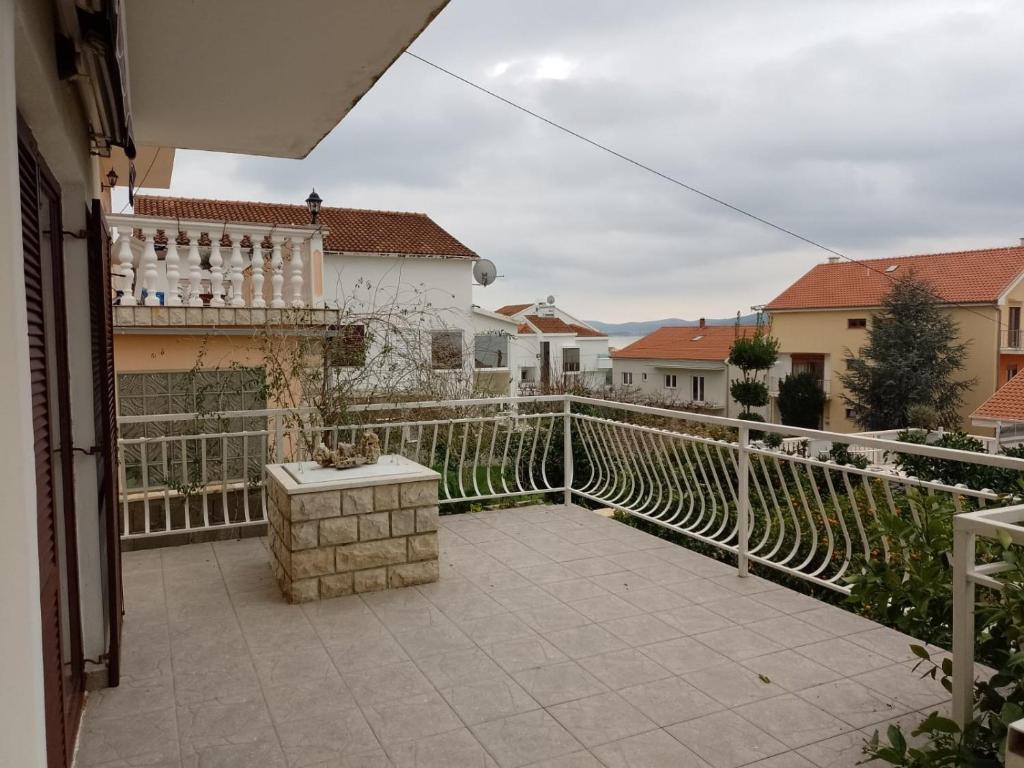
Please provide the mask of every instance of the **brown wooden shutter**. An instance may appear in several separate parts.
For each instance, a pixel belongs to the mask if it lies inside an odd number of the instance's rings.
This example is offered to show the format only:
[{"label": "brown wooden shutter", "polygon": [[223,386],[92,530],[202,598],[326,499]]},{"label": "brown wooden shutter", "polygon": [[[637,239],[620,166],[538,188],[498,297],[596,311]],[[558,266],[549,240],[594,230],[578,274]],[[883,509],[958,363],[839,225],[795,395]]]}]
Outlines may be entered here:
[{"label": "brown wooden shutter", "polygon": [[[61,768],[70,764],[81,710],[84,675],[81,648],[75,526],[67,336],[63,274],[61,195],[59,186],[42,161],[28,127],[18,115],[19,173],[30,378],[36,484],[44,697],[48,767]],[[66,633],[62,630],[62,612],[67,616]],[[40,216],[45,203],[49,217]],[[62,601],[62,582],[66,590]]]},{"label": "brown wooden shutter", "polygon": [[99,200],[93,200],[88,222],[88,239],[94,402],[97,447],[99,452],[99,508],[105,526],[108,600],[108,685],[115,686],[119,684],[121,634],[123,611],[123,598],[120,559],[120,541],[117,442],[111,277],[110,240]]}]

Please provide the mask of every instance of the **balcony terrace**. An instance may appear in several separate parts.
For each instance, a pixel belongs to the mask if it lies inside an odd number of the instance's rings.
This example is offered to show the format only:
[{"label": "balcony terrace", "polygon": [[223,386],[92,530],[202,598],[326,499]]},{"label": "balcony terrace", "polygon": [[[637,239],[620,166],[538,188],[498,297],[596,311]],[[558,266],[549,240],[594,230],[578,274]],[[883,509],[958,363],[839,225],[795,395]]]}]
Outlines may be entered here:
[{"label": "balcony terrace", "polygon": [[576,506],[532,506],[441,517],[441,581],[431,585],[294,606],[284,603],[273,580],[262,538],[126,553],[125,558],[125,629],[122,685],[90,695],[76,765],[399,766],[807,766],[855,765],[863,738],[890,721],[943,707],[949,694],[912,670],[911,638],[757,577],[738,578],[734,568]]},{"label": "balcony terrace", "polygon": [[[367,427],[379,433],[384,453],[399,453],[441,472],[440,497],[441,516],[439,582],[294,606],[286,604],[275,585],[262,533],[265,517],[260,464],[304,455],[309,443],[292,422],[265,411],[263,428],[189,435],[164,431],[121,440],[124,543],[147,547],[216,534],[251,537],[124,553],[125,632],[121,687],[90,694],[79,747],[78,766],[548,766],[667,766],[795,768],[856,765],[864,740],[890,722],[919,723],[923,713],[951,710],[950,695],[939,683],[915,673],[912,638],[770,580],[747,574],[751,565],[843,595],[855,553],[889,551],[870,524],[880,509],[903,510],[914,492],[947,496],[969,516],[990,516],[957,533],[961,544],[1022,516],[996,493],[770,450],[753,441],[746,422],[571,396],[371,405],[353,409],[351,425],[313,429],[313,437],[346,438]],[[616,510],[720,551],[717,560],[573,503]],[[958,611],[968,610],[972,585],[992,582],[991,571],[958,548]],[[908,452],[1020,470],[1020,459],[906,444]],[[891,441],[756,424],[757,429],[884,450]],[[954,684],[962,710],[973,652],[961,636]],[[524,506],[475,512],[475,504],[497,497]]]},{"label": "balcony terrace", "polygon": [[317,284],[320,277],[324,230],[319,226],[290,227],[228,222],[179,221],[155,217],[117,215],[108,217],[114,243],[111,268],[115,293],[114,325],[120,327],[167,327],[257,325],[267,322],[328,322],[338,313],[325,310],[296,312],[320,303]]}]

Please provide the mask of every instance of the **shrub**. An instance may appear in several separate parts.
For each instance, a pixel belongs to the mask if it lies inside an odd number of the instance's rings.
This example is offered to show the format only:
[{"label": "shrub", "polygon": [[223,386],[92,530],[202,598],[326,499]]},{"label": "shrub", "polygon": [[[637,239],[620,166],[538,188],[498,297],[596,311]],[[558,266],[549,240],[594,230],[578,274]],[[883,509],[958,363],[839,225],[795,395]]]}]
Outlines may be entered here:
[{"label": "shrub", "polygon": [[761,381],[737,379],[730,384],[730,393],[734,400],[743,405],[746,412],[755,407],[763,407],[769,403],[769,394],[767,386]]},{"label": "shrub", "polygon": [[814,429],[819,427],[821,419],[822,409],[825,403],[825,395],[814,373],[807,371],[786,376],[779,385],[778,404],[782,424]]}]

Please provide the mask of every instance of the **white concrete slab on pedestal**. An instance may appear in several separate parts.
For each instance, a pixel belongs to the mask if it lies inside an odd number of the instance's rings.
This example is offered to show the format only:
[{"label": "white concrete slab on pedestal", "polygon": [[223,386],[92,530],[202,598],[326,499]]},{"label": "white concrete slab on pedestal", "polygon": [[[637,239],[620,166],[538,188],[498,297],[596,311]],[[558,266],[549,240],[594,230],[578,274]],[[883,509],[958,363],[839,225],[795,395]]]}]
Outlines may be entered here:
[{"label": "white concrete slab on pedestal", "polygon": [[267,465],[266,469],[289,495],[332,490],[441,479],[439,473],[399,455],[382,455],[376,464],[364,465],[345,469],[325,468],[312,461]]}]

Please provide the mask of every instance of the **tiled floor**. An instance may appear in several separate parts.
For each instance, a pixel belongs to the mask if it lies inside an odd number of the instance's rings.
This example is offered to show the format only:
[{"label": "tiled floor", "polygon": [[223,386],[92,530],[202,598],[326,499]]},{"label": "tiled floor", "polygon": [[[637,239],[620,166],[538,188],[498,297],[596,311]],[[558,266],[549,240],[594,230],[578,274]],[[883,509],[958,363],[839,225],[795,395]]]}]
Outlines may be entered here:
[{"label": "tiled floor", "polygon": [[124,573],[126,610],[122,685],[88,697],[77,766],[244,768],[284,766],[439,768],[488,766],[566,768],[669,766],[792,768],[854,765],[861,757],[860,745],[879,724],[946,706],[944,690],[912,672],[909,638],[755,577],[740,580],[730,567],[578,508],[532,507],[442,518],[442,580],[432,585],[295,606],[284,604],[272,580],[263,542],[255,539],[125,554]]}]

